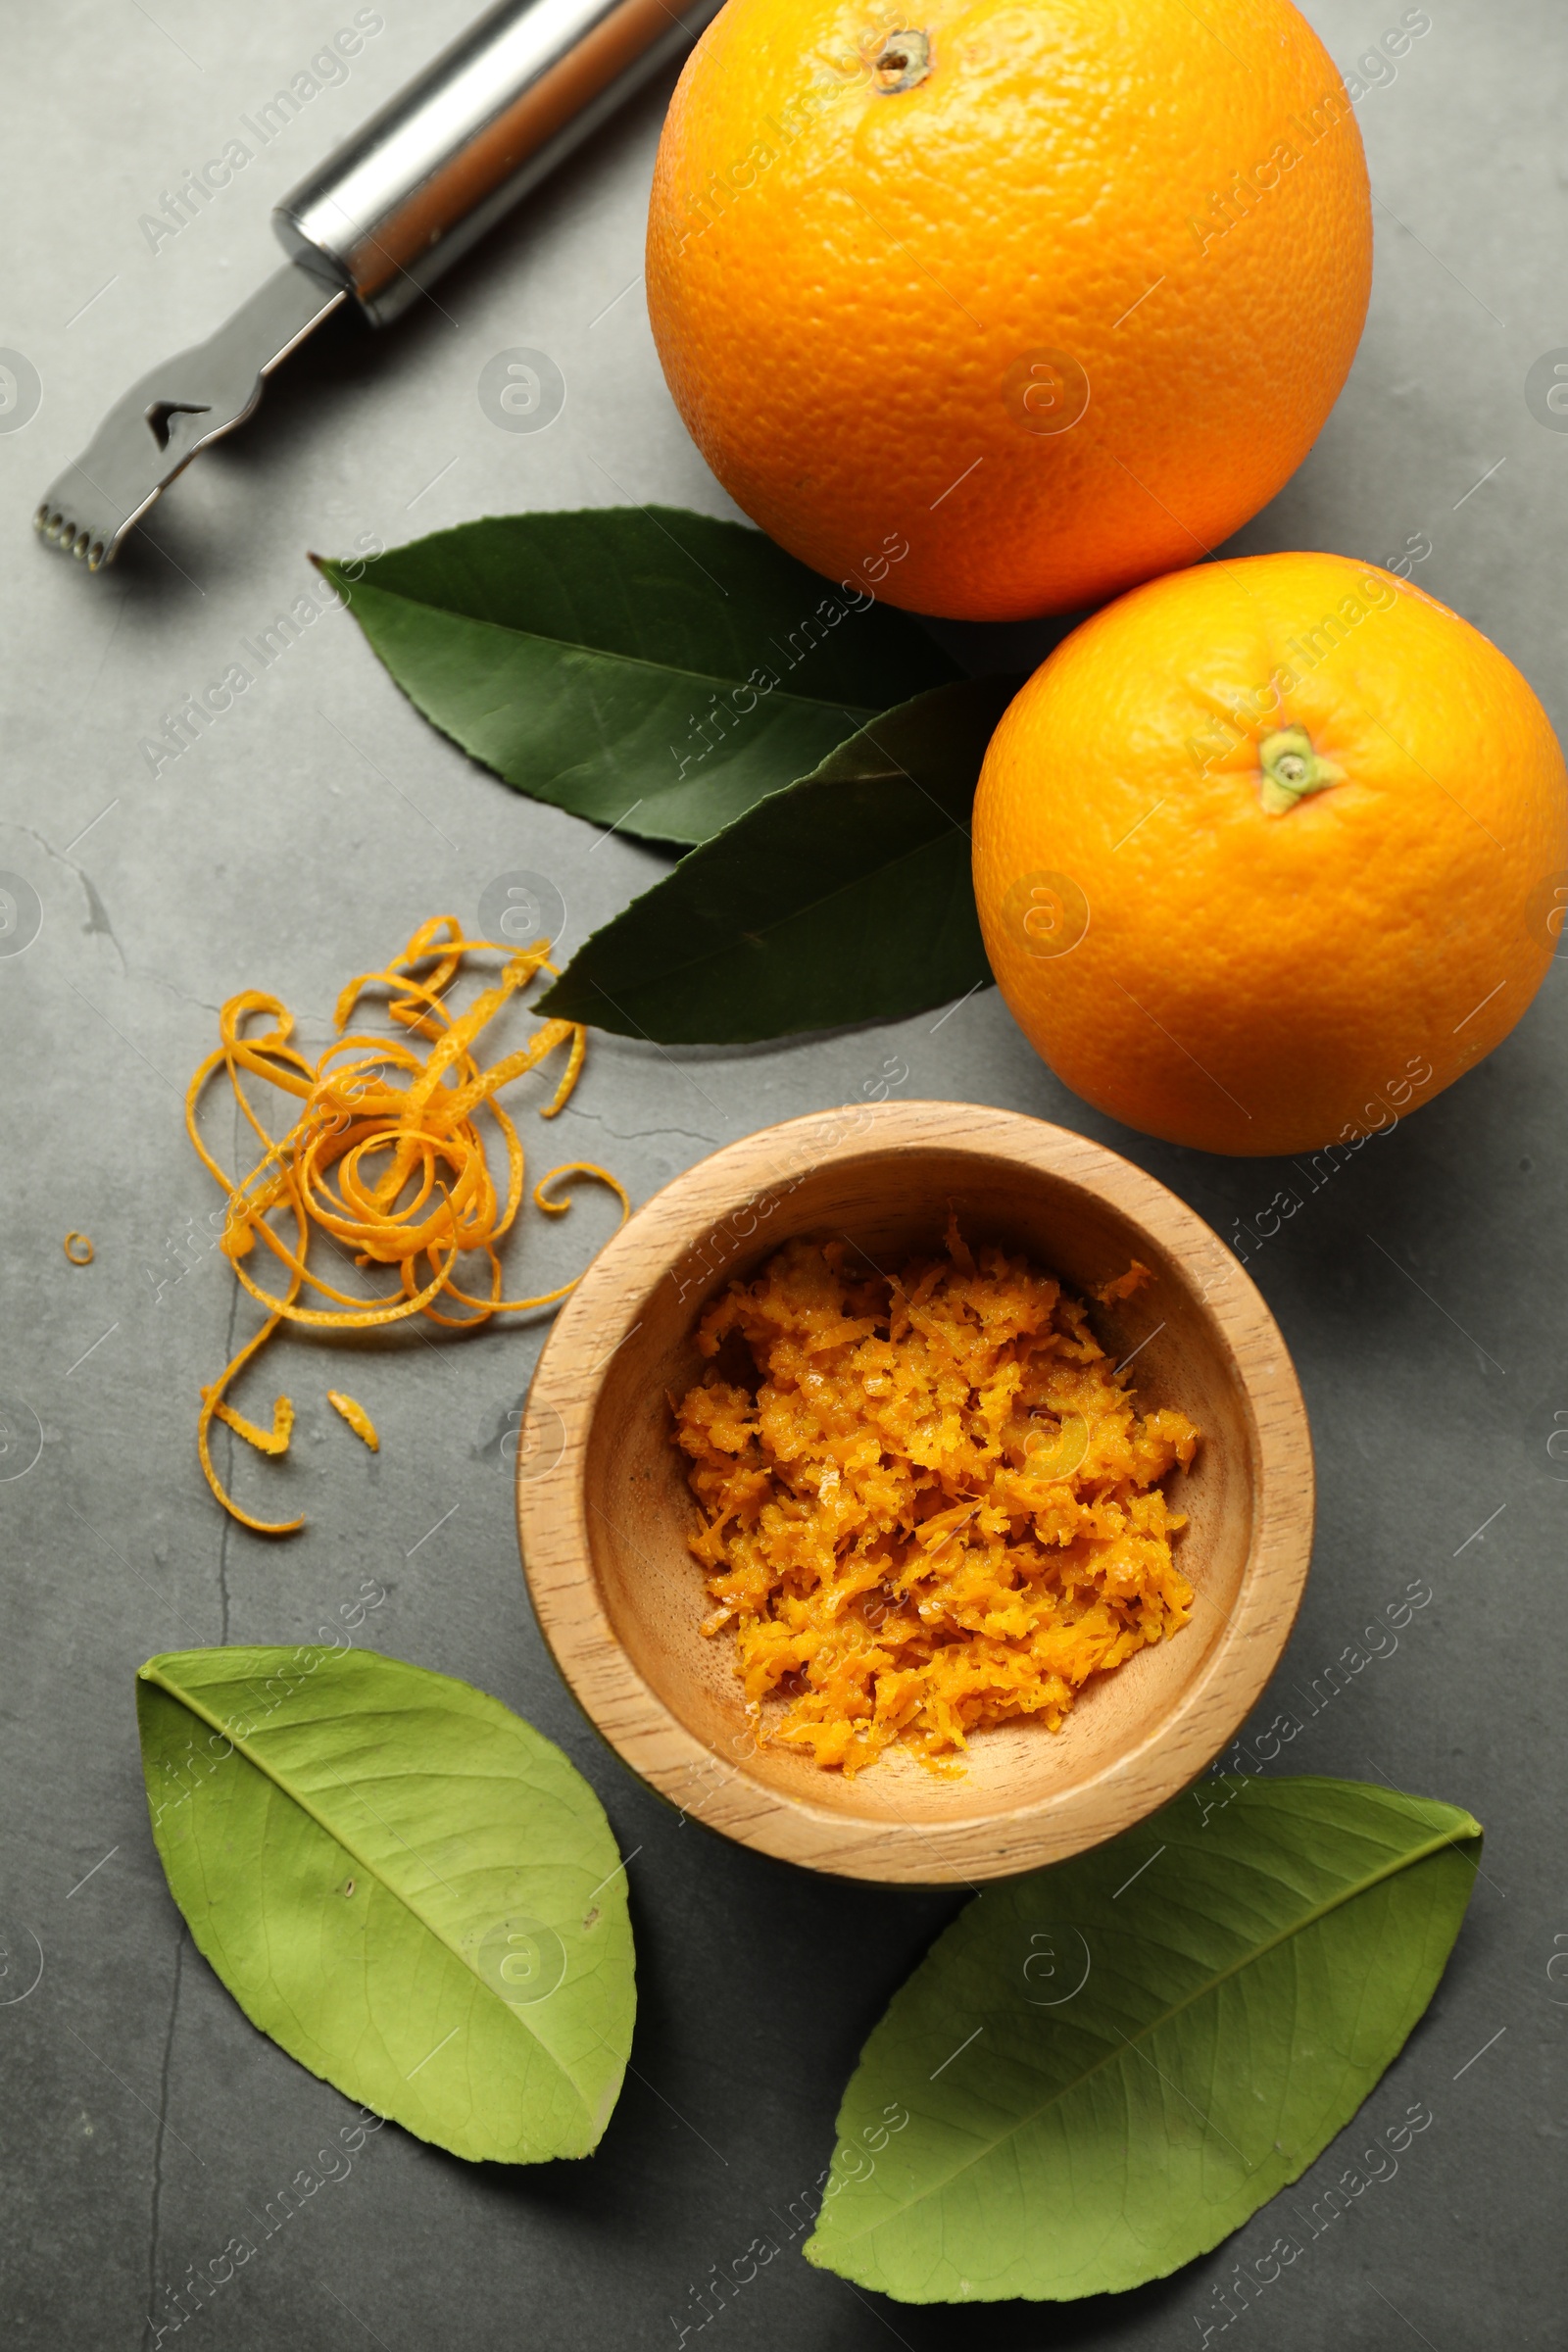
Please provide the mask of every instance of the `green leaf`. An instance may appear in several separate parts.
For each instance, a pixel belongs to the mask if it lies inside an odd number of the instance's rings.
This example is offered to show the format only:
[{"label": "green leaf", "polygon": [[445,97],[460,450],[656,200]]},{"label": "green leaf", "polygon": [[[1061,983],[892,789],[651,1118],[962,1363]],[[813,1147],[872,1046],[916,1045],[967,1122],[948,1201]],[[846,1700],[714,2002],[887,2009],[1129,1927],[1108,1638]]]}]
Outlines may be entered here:
[{"label": "green leaf", "polygon": [[201,1951],[254,2024],[348,2096],[460,2156],[522,2163],[588,2153],[600,2140],[622,2082],[634,2019],[633,1947],[617,1849],[594,1791],[557,1748],[496,1700],[459,1681],[366,1651],[315,1647],[197,1649],[155,1656],[139,1670],[136,1701],[154,1836],[172,1891]]},{"label": "green leaf", "polygon": [[536,798],[651,840],[687,844],[707,839],[766,793],[800,776],[874,712],[959,672],[917,622],[878,602],[856,580],[838,589],[751,528],[671,508],[630,508],[492,517],[458,526],[354,565],[314,558],[345,600],[376,654],[424,716],[507,781]]},{"label": "green leaf", "polygon": [[909,2302],[1081,2297],[1160,2278],[1216,2245],[1309,2165],[1350,2118],[1401,2047],[1434,1992],[1465,1910],[1480,1850],[1481,1826],[1457,1808],[1346,1781],[1216,1779],[1098,1850],[985,1892],[943,1934],[873,2031],[842,2104],[836,2152],[808,2258],[845,2278]]},{"label": "green leaf", "polygon": [[661,1043],[736,1043],[904,1015],[961,995],[990,980],[972,894],[968,820],[980,760],[1017,681],[987,678],[937,688],[880,716],[828,756],[812,774],[760,802],[589,939],[535,1009]]}]

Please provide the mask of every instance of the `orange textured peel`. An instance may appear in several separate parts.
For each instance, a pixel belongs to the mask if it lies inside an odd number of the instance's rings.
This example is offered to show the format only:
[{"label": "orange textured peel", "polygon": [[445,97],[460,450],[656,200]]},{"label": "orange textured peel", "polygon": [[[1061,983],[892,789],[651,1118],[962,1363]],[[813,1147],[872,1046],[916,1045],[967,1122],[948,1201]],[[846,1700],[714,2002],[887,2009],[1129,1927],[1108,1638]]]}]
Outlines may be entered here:
[{"label": "orange textured peel", "polygon": [[995,1248],[970,1251],[950,1223],[947,1251],[883,1277],[846,1244],[790,1242],[749,1285],[737,1282],[705,1313],[697,1336],[713,1370],[676,1404],[676,1434],[706,1524],[690,1542],[715,1604],[703,1632],[734,1628],[738,1671],[759,1731],[850,1774],[900,1740],[940,1771],[976,1730],[1031,1716],[1058,1730],[1083,1683],[1184,1626],[1195,1594],[1172,1556],[1171,1538],[1185,1523],[1156,1482],[1192,1459],[1200,1434],[1179,1410],[1141,1412],[1091,1329],[1084,1306],[1039,1269]]},{"label": "orange textured peel", "polygon": [[344,1393],[329,1389],[326,1398],[351,1429],[372,1452],[379,1452],[379,1438],[369,1415],[358,1401]]},{"label": "orange textured peel", "polygon": [[[566,1104],[583,1065],[587,1031],[578,1023],[545,1020],[526,1045],[484,1067],[473,1051],[486,1025],[550,964],[545,940],[521,951],[509,943],[467,939],[454,916],[436,916],[420,926],[392,965],[358,975],[339,995],[334,1022],[341,1031],[368,990],[388,990],[387,1012],[409,1038],[356,1032],[338,1038],[313,1062],[292,1044],[294,1020],[280,1000],[257,989],[231,996],[219,1014],[221,1043],[195,1071],[186,1096],[186,1127],[199,1157],[227,1197],[220,1246],[241,1285],[265,1309],[266,1321],[203,1395],[197,1434],[202,1468],[218,1500],[241,1523],[263,1534],[294,1533],[304,1521],[265,1522],[244,1511],[223,1489],[211,1460],[213,1419],[234,1420],[225,1393],[282,1323],[359,1332],[421,1316],[455,1330],[474,1329],[498,1313],[531,1311],[566,1297],[576,1279],[531,1298],[503,1298],[499,1245],[515,1222],[525,1185],[523,1146],[496,1094],[564,1047],[566,1067],[541,1115],[552,1119]],[[254,1167],[236,1182],[209,1152],[196,1123],[203,1091],[220,1069],[263,1151]],[[318,1237],[360,1270],[395,1269],[398,1289],[370,1299],[336,1285],[309,1263],[312,1241]],[[241,1085],[242,1072],[297,1099],[302,1108],[286,1135],[273,1141]],[[571,1200],[546,1199],[544,1189],[570,1175],[585,1175],[613,1191],[625,1219],[631,1203],[619,1180],[592,1162],[569,1162],[534,1186],[534,1202],[550,1215],[564,1213]],[[501,975],[458,1013],[445,1001],[470,957],[502,956]],[[482,1109],[494,1119],[506,1152],[506,1191],[497,1192],[475,1117]],[[270,1292],[249,1268],[259,1242],[284,1269],[284,1288]],[[480,1254],[484,1289],[465,1289],[455,1276],[468,1253]],[[271,1222],[274,1213],[293,1221],[291,1239]],[[305,1292],[331,1302],[322,1308],[301,1303]]]},{"label": "orange textured peel", "polygon": [[294,1418],[294,1408],[291,1400],[284,1395],[275,1399],[272,1425],[270,1430],[250,1420],[221,1399],[214,1407],[214,1417],[222,1422],[259,1450],[270,1456],[280,1456],[288,1450]]}]

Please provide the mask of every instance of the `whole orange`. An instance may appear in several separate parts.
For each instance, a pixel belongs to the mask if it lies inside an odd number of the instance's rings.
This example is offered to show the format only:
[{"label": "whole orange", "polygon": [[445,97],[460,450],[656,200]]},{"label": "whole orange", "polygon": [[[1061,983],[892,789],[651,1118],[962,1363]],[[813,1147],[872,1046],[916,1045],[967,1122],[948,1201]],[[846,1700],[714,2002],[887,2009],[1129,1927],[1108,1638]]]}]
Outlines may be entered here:
[{"label": "whole orange", "polygon": [[1073,610],[1205,553],[1271,498],[1308,452],[1350,366],[1365,316],[1372,259],[1369,197],[1360,135],[1338,70],[1289,0],[1236,0],[1200,11],[1184,0],[911,0],[912,17],[837,0],[730,0],[699,41],[677,87],[659,150],[649,220],[647,282],[652,328],[675,404],[720,483],[761,527],[813,568],[929,613],[990,620]]},{"label": "whole orange", "polygon": [[973,815],[974,882],[987,952],[1007,1004],[1034,1047],[1073,1091],[1134,1128],[1210,1152],[1271,1155],[1354,1144],[1453,1082],[1504,1037],[1524,1013],[1551,961],[1568,897],[1568,778],[1551,725],[1523,675],[1475,628],[1413,586],[1336,555],[1283,554],[1198,566],[1138,588],[1079,626],[1036,672],[1005,711],[985,760]]}]

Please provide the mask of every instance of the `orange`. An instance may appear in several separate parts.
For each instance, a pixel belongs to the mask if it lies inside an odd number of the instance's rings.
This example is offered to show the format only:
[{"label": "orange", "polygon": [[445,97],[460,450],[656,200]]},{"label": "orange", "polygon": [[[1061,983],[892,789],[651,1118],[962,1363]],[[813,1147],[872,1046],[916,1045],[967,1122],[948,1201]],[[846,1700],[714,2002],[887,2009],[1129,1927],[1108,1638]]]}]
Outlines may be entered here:
[{"label": "orange", "polygon": [[1525,1011],[1551,962],[1568,898],[1568,777],[1550,723],[1525,678],[1479,631],[1418,589],[1344,557],[1289,553],[1200,565],[1138,588],[1077,628],[1032,677],[1005,712],[985,759],[973,815],[974,885],[988,954],[1004,998],[1028,1039],[1069,1088],[1130,1126],[1213,1152],[1274,1155],[1354,1144],[1448,1086],[1504,1038]]},{"label": "orange", "polygon": [[912,18],[858,0],[730,0],[699,41],[676,89],[659,151],[650,215],[646,277],[652,327],[675,404],[720,483],[760,526],[810,566],[918,612],[987,620],[1078,609],[1205,553],[1271,498],[1309,451],[1350,365],[1365,317],[1372,260],[1369,198],[1360,134],[1338,70],[1288,0],[913,0]]}]

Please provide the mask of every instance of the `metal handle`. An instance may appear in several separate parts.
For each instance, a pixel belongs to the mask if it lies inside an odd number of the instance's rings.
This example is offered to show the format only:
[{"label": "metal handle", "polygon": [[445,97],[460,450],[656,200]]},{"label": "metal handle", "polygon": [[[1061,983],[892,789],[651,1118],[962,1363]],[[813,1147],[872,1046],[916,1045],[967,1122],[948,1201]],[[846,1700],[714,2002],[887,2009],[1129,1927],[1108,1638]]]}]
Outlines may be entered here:
[{"label": "metal handle", "polygon": [[721,0],[692,0],[679,18],[663,0],[500,0],[273,209],[274,229],[289,255],[350,289],[373,325],[394,318],[659,68],[685,50],[715,12]]}]

